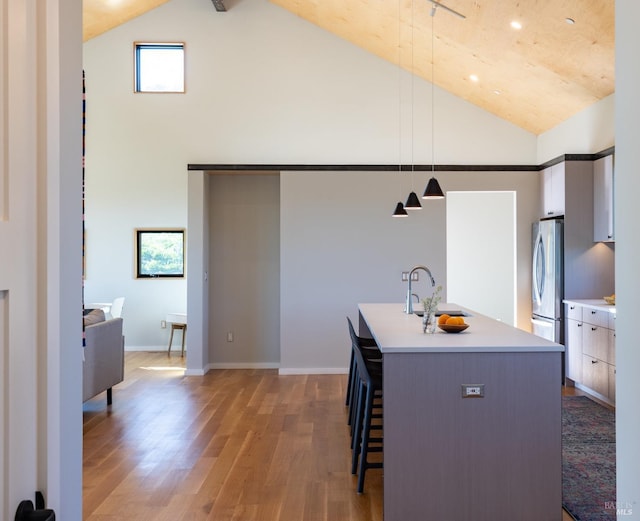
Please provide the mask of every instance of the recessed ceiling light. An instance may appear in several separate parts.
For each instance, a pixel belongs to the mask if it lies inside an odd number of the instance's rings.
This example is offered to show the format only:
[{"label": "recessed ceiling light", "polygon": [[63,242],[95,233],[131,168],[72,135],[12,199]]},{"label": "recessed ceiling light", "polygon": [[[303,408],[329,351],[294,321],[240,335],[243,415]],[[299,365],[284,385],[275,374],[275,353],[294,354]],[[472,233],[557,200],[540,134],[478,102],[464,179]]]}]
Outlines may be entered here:
[{"label": "recessed ceiling light", "polygon": [[522,24],[519,22],[515,20],[510,23],[512,24],[510,24],[513,29],[518,30],[522,29]]},{"label": "recessed ceiling light", "polygon": [[480,81],[479,80],[478,76],[474,74],[471,74],[469,77],[471,81],[476,82]]},{"label": "recessed ceiling light", "polygon": [[569,17],[567,17],[566,19],[565,17],[565,22],[570,25],[574,25],[575,24],[575,20]]},{"label": "recessed ceiling light", "polygon": [[499,90],[495,90],[493,91],[495,95],[501,95],[501,91]]}]

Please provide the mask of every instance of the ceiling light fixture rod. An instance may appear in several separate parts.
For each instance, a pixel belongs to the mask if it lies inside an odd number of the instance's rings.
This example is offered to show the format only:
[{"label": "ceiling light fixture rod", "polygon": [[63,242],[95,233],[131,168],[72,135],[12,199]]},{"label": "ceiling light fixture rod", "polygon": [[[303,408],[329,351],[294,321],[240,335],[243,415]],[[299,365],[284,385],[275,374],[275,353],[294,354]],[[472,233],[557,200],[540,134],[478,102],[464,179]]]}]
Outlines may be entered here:
[{"label": "ceiling light fixture rod", "polygon": [[444,198],[444,194],[435,176],[435,104],[434,99],[435,79],[434,66],[435,62],[434,55],[435,35],[434,22],[434,18],[437,2],[432,1],[434,5],[432,9],[431,20],[431,152],[432,156],[431,173],[431,177],[428,183],[422,198],[425,199],[440,199]]},{"label": "ceiling light fixture rod", "polygon": [[433,6],[431,12],[431,16],[435,16],[436,10],[436,8],[441,8],[462,19],[466,19],[466,16],[454,10],[439,2],[435,0],[428,0]]}]

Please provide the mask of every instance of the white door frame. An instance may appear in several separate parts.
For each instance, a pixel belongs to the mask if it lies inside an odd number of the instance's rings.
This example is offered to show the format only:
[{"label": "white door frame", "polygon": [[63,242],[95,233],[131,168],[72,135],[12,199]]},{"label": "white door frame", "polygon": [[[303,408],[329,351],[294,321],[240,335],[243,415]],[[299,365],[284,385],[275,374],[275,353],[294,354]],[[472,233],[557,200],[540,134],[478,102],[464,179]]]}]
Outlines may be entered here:
[{"label": "white door frame", "polygon": [[82,449],[81,250],[82,238],[81,135],[82,4],[80,0],[0,0],[0,220],[0,444],[0,518],[12,520],[20,500],[33,499],[36,491],[43,491],[48,507],[55,509],[57,519],[82,520]]}]

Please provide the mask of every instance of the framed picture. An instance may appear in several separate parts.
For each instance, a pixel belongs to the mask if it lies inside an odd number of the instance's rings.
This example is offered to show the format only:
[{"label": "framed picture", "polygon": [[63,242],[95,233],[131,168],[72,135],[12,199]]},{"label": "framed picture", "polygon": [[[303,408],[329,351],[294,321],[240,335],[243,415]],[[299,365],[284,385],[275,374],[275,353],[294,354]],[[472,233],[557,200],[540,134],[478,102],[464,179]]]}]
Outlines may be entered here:
[{"label": "framed picture", "polygon": [[185,248],[185,229],[135,229],[135,250],[136,278],[183,278],[185,274]]}]

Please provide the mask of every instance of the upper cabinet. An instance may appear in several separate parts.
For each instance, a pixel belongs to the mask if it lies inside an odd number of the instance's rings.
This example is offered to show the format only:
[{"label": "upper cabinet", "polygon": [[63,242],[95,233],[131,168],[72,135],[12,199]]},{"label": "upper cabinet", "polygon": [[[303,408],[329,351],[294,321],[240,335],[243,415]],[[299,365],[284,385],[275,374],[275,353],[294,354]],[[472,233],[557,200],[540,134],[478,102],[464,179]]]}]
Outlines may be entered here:
[{"label": "upper cabinet", "polygon": [[593,173],[594,185],[594,242],[612,242],[615,240],[614,223],[614,155],[609,155],[594,161]]},{"label": "upper cabinet", "polygon": [[563,162],[549,167],[542,171],[542,182],[543,192],[542,196],[543,206],[543,213],[542,217],[556,217],[565,215],[565,163]]}]

